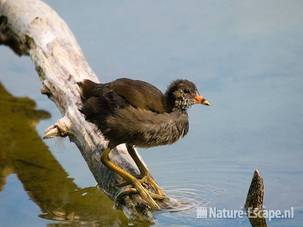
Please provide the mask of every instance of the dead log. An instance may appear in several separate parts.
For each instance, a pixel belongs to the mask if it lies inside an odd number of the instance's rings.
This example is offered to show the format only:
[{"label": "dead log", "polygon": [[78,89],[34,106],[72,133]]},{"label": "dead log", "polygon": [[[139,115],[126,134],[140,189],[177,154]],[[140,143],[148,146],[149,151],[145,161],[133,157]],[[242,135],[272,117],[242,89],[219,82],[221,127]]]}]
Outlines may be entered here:
[{"label": "dead log", "polygon": [[[47,95],[57,106],[64,116],[51,126],[45,130],[44,138],[50,138],[58,136],[63,137],[67,136],[70,140],[76,144],[100,187],[113,201],[123,189],[122,184],[123,180],[114,173],[103,166],[100,160],[100,155],[107,142],[103,137],[100,131],[92,124],[86,121],[83,116],[79,111],[81,104],[80,93],[77,82],[89,79],[99,83],[98,79],[86,61],[80,48],[74,36],[65,23],[58,15],[58,14],[47,5],[39,0],[0,0],[0,43],[9,46],[17,55],[29,55],[34,63],[39,76],[42,82],[41,93]],[[150,209],[137,193],[123,197],[118,203],[128,217],[134,219],[147,219],[151,220],[152,216]],[[138,168],[130,157],[123,144],[111,153],[111,159],[128,171],[134,174],[138,174]],[[162,201],[158,201],[160,207],[165,208],[170,207],[173,202],[168,198]]]}]

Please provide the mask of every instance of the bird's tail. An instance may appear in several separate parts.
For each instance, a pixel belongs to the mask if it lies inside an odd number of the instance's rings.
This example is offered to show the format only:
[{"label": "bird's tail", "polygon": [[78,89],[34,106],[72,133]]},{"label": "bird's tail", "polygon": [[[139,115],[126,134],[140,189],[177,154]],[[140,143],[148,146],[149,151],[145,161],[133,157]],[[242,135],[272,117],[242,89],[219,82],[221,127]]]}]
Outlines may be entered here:
[{"label": "bird's tail", "polygon": [[90,98],[90,97],[94,97],[101,96],[99,95],[103,93],[102,92],[103,84],[96,83],[90,80],[88,80],[86,79],[81,82],[77,82],[78,86],[80,87],[81,93],[81,98],[84,100],[86,100]]}]

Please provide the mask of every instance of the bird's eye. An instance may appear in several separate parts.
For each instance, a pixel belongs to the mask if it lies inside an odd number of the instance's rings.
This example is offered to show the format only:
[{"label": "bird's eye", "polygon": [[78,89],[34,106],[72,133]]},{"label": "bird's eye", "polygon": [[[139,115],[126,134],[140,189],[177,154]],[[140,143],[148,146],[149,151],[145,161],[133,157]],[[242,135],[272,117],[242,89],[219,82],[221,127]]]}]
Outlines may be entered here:
[{"label": "bird's eye", "polygon": [[190,89],[184,89],[184,91],[183,89],[184,93],[190,93]]}]

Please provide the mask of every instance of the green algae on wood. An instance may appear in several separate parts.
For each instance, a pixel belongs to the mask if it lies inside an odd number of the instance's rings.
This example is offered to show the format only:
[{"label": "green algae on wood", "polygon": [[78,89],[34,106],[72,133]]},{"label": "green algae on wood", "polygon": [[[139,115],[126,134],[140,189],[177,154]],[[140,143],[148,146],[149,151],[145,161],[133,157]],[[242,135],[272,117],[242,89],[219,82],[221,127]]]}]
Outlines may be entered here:
[{"label": "green algae on wood", "polygon": [[14,174],[18,177],[31,200],[37,204],[41,211],[40,217],[53,220],[70,221],[83,221],[100,222],[109,225],[116,223],[127,223],[127,220],[121,211],[114,210],[112,201],[102,192],[97,187],[82,188],[78,187],[68,175],[64,169],[51,153],[41,139],[37,132],[35,127],[40,120],[49,118],[51,114],[42,110],[36,110],[36,105],[34,101],[28,98],[24,98],[14,97],[6,91],[2,84],[0,83],[0,165],[0,194],[6,183],[6,179],[9,175]]}]

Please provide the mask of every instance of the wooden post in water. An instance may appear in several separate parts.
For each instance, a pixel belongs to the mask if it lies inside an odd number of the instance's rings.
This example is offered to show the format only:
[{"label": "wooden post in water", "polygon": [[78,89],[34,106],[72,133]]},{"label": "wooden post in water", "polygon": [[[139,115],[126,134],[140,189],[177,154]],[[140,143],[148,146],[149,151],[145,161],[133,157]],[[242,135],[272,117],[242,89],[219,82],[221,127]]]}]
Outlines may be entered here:
[{"label": "wooden post in water", "polygon": [[253,227],[267,227],[266,221],[264,217],[263,216],[263,210],[264,190],[264,186],[263,179],[258,170],[255,170],[247,196],[245,204],[245,208],[249,217],[249,220],[252,226]]}]

